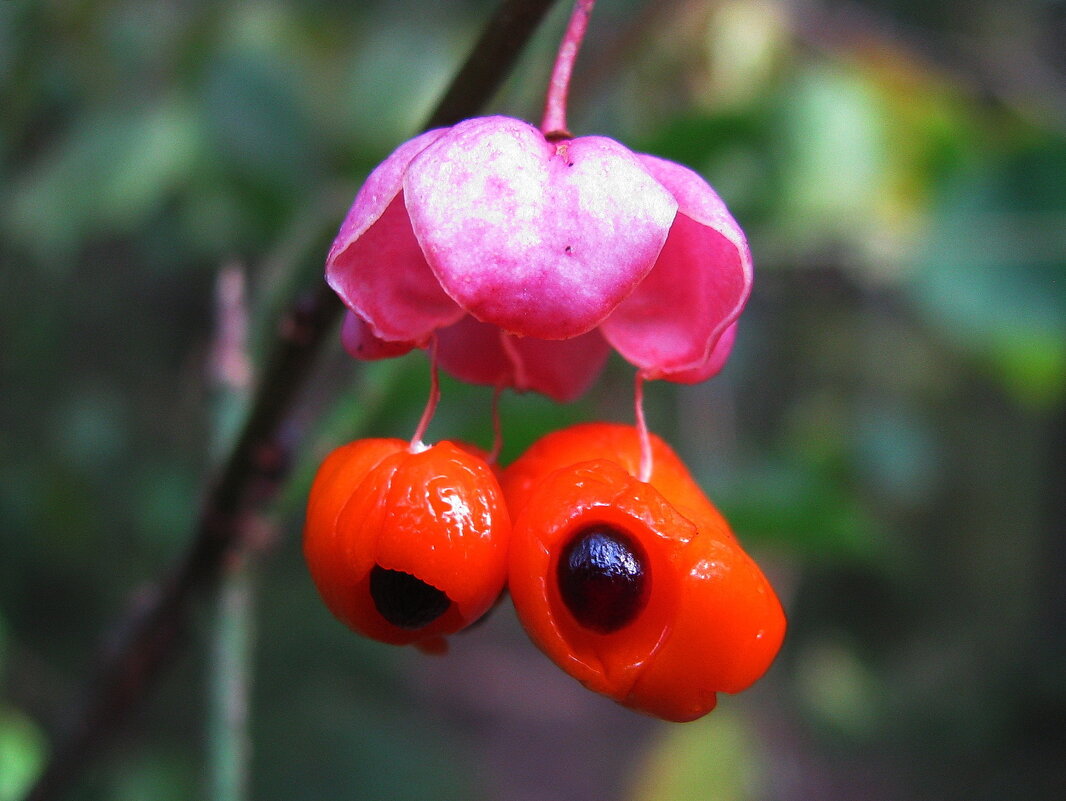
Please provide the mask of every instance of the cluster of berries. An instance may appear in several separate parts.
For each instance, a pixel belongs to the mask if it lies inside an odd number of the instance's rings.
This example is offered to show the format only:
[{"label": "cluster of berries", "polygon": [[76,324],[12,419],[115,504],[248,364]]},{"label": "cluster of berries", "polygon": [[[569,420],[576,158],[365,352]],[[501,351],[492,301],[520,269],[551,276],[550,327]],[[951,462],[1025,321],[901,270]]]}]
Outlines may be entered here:
[{"label": "cluster of berries", "polygon": [[[332,613],[358,632],[381,641],[443,651],[445,638],[479,619],[508,587],[521,622],[537,645],[571,676],[623,704],[669,720],[693,720],[714,708],[717,691],[740,692],[763,674],[780,648],[785,620],[774,591],[671,449],[645,428],[640,400],[643,379],[699,382],[719,372],[728,357],[752,280],[751,256],[743,233],[713,189],[694,171],[598,136],[572,137],[565,121],[567,84],[594,0],[577,0],[551,78],[542,126],[500,116],[477,118],[424,133],[400,146],[366,178],[327,257],[326,279],[348,307],[341,340],[360,359],[390,358],[420,347],[431,351],[435,391],[413,441],[366,439],[342,447],[330,454],[315,479],[307,515],[305,553],[315,582]],[[593,382],[612,348],[637,367],[637,427],[588,424],[549,434],[503,471],[475,447],[445,441],[429,447],[420,440],[435,402],[437,364],[464,381],[540,392],[560,401],[576,398]]]},{"label": "cluster of berries", "polygon": [[702,492],[672,449],[652,435],[653,468],[647,482],[637,478],[642,455],[639,431],[629,426],[590,422],[544,436],[505,470],[494,469],[474,447],[444,441],[421,451],[398,439],[365,439],[338,448],[324,462],[315,481],[308,508],[304,550],[313,577],[329,609],[356,632],[387,643],[412,644],[433,652],[445,649],[444,637],[474,623],[493,606],[506,584],[523,626],[540,649],[584,685],[625,705],[668,720],[690,721],[714,709],[717,691],[739,692],[764,674],[780,647],[786,622],[779,602],[762,572],[738,544],[725,520]]}]

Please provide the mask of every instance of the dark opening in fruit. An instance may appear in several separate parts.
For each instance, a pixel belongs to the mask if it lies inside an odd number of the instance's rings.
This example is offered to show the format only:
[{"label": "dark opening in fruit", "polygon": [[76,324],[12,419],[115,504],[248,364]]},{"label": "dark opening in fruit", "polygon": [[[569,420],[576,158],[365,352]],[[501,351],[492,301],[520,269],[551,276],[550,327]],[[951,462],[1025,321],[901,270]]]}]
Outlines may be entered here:
[{"label": "dark opening in fruit", "polygon": [[602,523],[578,531],[560,555],[557,568],[557,581],[563,601],[578,623],[588,629],[605,634],[617,631],[634,621],[646,604],[649,578],[642,549],[622,531]]},{"label": "dark opening in fruit", "polygon": [[390,623],[400,628],[414,630],[421,628],[433,622],[447,611],[451,602],[444,592],[405,572],[388,569],[376,565],[370,573],[370,594],[379,613]]}]

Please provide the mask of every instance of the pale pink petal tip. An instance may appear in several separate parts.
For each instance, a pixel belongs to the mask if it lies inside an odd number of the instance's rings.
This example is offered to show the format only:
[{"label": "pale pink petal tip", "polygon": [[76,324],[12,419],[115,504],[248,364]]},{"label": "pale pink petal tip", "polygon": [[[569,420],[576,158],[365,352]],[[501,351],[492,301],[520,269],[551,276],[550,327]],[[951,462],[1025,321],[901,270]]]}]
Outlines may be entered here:
[{"label": "pale pink petal tip", "polygon": [[487,117],[459,123],[413,159],[404,177],[404,192],[414,234],[446,293],[474,317],[515,334],[543,339],[567,339],[594,329],[637,285],[654,265],[678,208],[675,200],[624,146],[603,137],[585,137],[556,143],[547,141],[534,126],[506,117]]},{"label": "pale pink petal tip", "polygon": [[363,360],[373,360],[396,357],[407,353],[415,347],[416,343],[408,341],[391,341],[383,340],[375,336],[367,323],[349,310],[344,317],[341,334],[342,343],[349,354],[355,358]]}]

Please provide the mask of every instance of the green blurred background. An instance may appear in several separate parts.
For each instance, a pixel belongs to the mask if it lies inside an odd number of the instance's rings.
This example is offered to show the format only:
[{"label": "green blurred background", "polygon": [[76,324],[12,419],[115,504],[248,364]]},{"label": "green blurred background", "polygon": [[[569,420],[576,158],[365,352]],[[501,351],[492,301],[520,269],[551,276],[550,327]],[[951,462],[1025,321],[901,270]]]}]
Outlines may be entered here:
[{"label": "green blurred background", "polygon": [[[648,386],[649,423],[678,449],[777,585],[791,622],[784,650],[765,680],[699,722],[678,727],[646,719],[582,690],[529,645],[506,603],[441,659],[361,641],[332,619],[317,599],[298,552],[302,506],[315,464],[329,448],[359,435],[411,435],[428,389],[425,357],[356,365],[332,343],[285,434],[296,455],[269,540],[253,563],[254,639],[250,702],[251,796],[257,799],[739,800],[1060,799],[1066,797],[1066,29],[1066,4],[1052,0],[871,0],[861,3],[767,0],[600,0],[576,74],[570,116],[575,133],[601,133],[697,168],[717,187],[750,234],[757,284],[729,367],[702,387]],[[241,415],[213,390],[209,371],[217,273],[229,264],[246,270],[254,363],[292,295],[319,277],[328,244],[365,173],[419,127],[495,6],[490,0],[267,1],[0,0],[0,801],[17,798],[41,766],[105,636],[132,596],[170,566],[186,544],[205,482]],[[202,602],[180,656],[115,746],[76,781],[71,799],[205,798],[213,602]],[[586,399],[563,408],[533,396],[503,398],[506,458],[551,428],[584,418],[631,420],[631,369],[616,359]],[[488,110],[538,120],[545,79],[570,4],[560,2]],[[448,381],[430,435],[491,443],[490,391]]]}]

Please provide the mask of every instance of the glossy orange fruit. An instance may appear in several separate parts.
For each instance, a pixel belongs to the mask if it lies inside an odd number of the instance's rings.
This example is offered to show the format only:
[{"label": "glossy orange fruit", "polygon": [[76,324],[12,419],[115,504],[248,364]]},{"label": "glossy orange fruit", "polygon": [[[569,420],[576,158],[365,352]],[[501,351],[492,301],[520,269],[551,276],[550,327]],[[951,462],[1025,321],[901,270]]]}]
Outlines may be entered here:
[{"label": "glossy orange fruit", "polygon": [[506,579],[510,519],[495,473],[474,449],[444,441],[420,451],[399,439],[363,439],[338,448],[327,457],[316,475],[309,499],[304,536],[304,552],[314,582],[331,612],[356,632],[390,644],[416,644],[429,652],[445,648],[443,636],[460,630],[482,616],[499,597]]},{"label": "glossy orange fruit", "polygon": [[739,545],[725,520],[704,495],[673,451],[657,437],[652,437],[653,468],[648,482],[639,481],[640,445],[636,430],[625,425],[583,424],[544,436],[504,472],[503,486],[514,521],[510,552],[509,588],[520,620],[536,644],[563,669],[593,690],[631,707],[668,720],[690,721],[714,709],[717,692],[738,692],[750,686],[768,669],[782,642],[786,622],[780,603],[762,572]]}]

